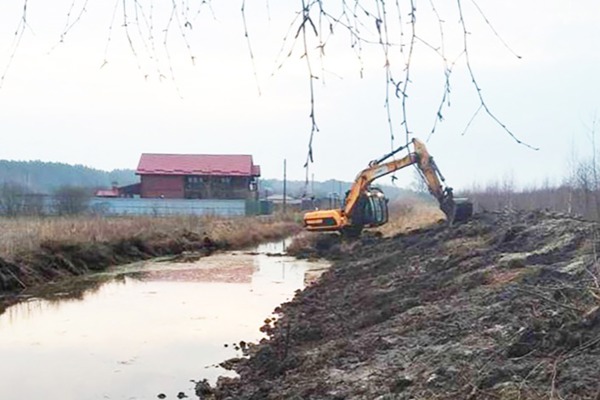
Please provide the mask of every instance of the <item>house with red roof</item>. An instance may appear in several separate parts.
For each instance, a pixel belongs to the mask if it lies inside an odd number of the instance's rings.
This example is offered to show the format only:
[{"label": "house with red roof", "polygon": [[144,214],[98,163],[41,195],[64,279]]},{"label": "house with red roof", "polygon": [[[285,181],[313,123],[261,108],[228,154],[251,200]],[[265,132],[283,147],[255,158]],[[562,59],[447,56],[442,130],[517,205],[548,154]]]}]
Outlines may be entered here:
[{"label": "house with red roof", "polygon": [[162,154],[145,153],[141,156],[136,172],[140,177],[139,195],[143,198],[200,199],[257,199],[258,176],[260,178],[260,166],[254,164],[251,155]]}]

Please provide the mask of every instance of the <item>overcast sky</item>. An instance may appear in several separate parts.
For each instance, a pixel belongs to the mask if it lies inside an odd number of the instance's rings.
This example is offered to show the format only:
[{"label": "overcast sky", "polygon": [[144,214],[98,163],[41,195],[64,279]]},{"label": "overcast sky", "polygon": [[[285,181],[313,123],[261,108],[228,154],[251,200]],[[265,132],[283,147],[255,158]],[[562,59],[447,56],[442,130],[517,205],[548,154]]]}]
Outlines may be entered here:
[{"label": "overcast sky", "polygon": [[[173,22],[166,49],[162,44],[169,13],[161,12],[160,6],[171,1],[154,0],[153,33],[157,39],[153,50],[149,41],[139,42],[139,31],[147,38],[149,30],[128,24],[135,50],[129,47],[123,21],[122,2],[78,1],[27,1],[27,27],[16,47],[14,35],[22,19],[22,1],[0,2],[0,73],[6,75],[0,90],[0,159],[56,161],[102,169],[135,168],[142,152],[168,153],[251,154],[262,169],[263,178],[282,178],[283,159],[287,159],[288,179],[303,179],[310,128],[310,94],[305,61],[297,50],[278,71],[276,66],[283,39],[300,2],[246,1],[246,14],[255,65],[249,56],[239,1],[212,1],[212,7],[193,14],[185,31],[189,50]],[[476,1],[502,39],[501,41],[479,15],[472,1],[462,0],[469,31],[469,53],[476,78],[490,110],[522,141],[539,148],[538,152],[518,144],[490,118],[481,113],[463,135],[464,129],[479,103],[462,58],[457,60],[452,77],[451,104],[427,145],[450,185],[458,188],[510,179],[523,186],[562,181],[571,159],[591,157],[591,135],[598,110],[600,91],[600,2],[593,0]],[[384,61],[381,47],[364,48],[360,62],[342,29],[338,29],[326,48],[325,60],[312,59],[315,76],[316,118],[320,131],[314,137],[314,161],[308,175],[316,180],[351,180],[367,163],[391,150],[390,134],[385,109]],[[422,44],[413,53],[408,105],[409,127],[416,137],[428,139],[444,87],[444,63]],[[444,20],[446,52],[452,60],[463,45],[455,2],[437,9]],[[418,34],[434,43],[439,41],[439,25],[432,20],[431,1],[417,1]],[[395,146],[405,142],[398,100],[392,103]],[[400,78],[403,64],[397,50],[391,49],[396,74]],[[61,42],[63,28],[75,20],[84,4],[87,9]],[[412,181],[412,170],[396,174],[402,186]],[[154,59],[146,55],[155,51]]]}]

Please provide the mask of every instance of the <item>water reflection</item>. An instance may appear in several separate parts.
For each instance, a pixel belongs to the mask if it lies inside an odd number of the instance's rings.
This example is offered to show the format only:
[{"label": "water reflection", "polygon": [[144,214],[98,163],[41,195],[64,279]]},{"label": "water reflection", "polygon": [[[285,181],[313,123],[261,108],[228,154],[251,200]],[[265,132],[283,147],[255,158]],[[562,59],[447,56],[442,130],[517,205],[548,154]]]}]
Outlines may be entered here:
[{"label": "water reflection", "polygon": [[[213,366],[226,359],[239,355],[231,345],[241,340],[254,341],[262,338],[258,328],[276,306],[292,297],[295,290],[303,287],[305,274],[314,264],[285,257],[271,256],[283,252],[281,243],[262,246],[254,253],[241,252],[215,255],[192,263],[173,263],[155,262],[130,265],[110,272],[93,281],[92,290],[75,290],[79,301],[64,301],[55,296],[52,301],[35,299],[10,307],[0,318],[0,374],[3,383],[0,387],[0,399],[154,399],[159,392],[172,399],[180,390],[193,397],[193,384],[189,380],[205,378],[214,381],[218,375],[227,375],[226,371]],[[56,292],[66,294],[69,290],[63,289]]]}]

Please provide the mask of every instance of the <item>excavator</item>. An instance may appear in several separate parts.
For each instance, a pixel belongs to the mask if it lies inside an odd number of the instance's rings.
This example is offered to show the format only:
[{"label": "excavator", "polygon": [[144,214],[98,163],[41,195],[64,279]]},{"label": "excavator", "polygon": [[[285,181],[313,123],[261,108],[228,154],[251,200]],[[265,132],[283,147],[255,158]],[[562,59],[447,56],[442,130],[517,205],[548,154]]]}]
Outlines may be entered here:
[{"label": "excavator", "polygon": [[[423,142],[418,139],[414,138],[407,144],[400,147],[378,159],[370,162],[368,166],[358,174],[346,196],[343,207],[339,209],[318,210],[306,212],[303,218],[303,222],[306,230],[319,232],[336,231],[345,236],[352,237],[358,237],[364,228],[370,228],[384,225],[388,220],[388,200],[380,189],[372,186],[372,182],[381,177],[414,164],[427,185],[430,193],[437,199],[440,208],[447,217],[447,222],[450,226],[455,222],[462,222],[468,220],[473,214],[473,204],[466,199],[458,199],[454,197],[452,188],[444,185],[445,180]],[[404,157],[390,161],[384,162],[399,152],[412,146],[411,151]]]}]

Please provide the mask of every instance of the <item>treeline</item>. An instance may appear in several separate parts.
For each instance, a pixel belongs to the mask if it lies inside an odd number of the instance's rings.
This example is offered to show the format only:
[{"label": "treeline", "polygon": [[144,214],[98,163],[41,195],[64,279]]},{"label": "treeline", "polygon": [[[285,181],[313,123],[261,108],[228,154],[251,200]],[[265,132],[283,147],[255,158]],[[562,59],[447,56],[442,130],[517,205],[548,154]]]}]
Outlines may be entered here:
[{"label": "treeline", "polygon": [[104,171],[91,168],[81,165],[71,165],[62,163],[35,161],[14,161],[0,160],[0,184],[16,184],[26,188],[28,192],[39,194],[50,194],[59,188],[64,186],[91,188],[109,188],[114,181],[121,186],[135,183],[140,180],[135,174],[135,170],[119,169],[111,171]]},{"label": "treeline", "polygon": [[517,190],[513,180],[509,178],[499,182],[490,183],[483,187],[475,186],[469,190],[463,191],[456,195],[467,197],[473,201],[476,211],[493,211],[505,209],[524,210],[531,210],[542,209],[571,215],[591,220],[600,221],[600,169],[594,158],[590,160],[578,161],[574,163],[568,176],[559,185],[552,185],[548,182],[541,185]]},{"label": "treeline", "polygon": [[[26,188],[28,192],[39,194],[51,194],[59,188],[67,186],[89,188],[108,188],[115,182],[119,187],[139,182],[139,177],[135,176],[135,171],[130,169],[120,169],[109,171],[103,171],[80,165],[71,165],[62,163],[35,161],[14,161],[0,160],[0,185],[7,183],[16,184]],[[305,194],[326,198],[335,192],[341,196],[350,188],[352,182],[345,182],[333,179],[321,182],[309,182],[307,186],[305,181],[289,180],[285,183],[287,194],[293,197],[300,197]],[[283,194],[283,179],[259,179],[261,195]],[[395,198],[410,191],[397,187],[386,185],[384,191],[388,197]]]},{"label": "treeline", "polygon": [[0,187],[0,215],[9,217],[24,216],[41,216],[50,214],[55,215],[73,215],[80,214],[87,211],[89,200],[94,192],[88,188],[67,185],[56,188],[51,195],[35,193],[23,185],[16,183],[3,183]]},{"label": "treeline", "polygon": [[[291,180],[286,182],[286,192],[288,196],[300,198],[304,195],[312,196],[313,195],[317,198],[329,198],[333,194],[338,194],[342,199],[345,195],[346,191],[350,189],[352,182],[346,182],[338,180],[308,182],[308,186],[305,181]],[[260,185],[261,197],[265,197],[272,194],[283,194],[283,180],[275,179],[260,179]],[[407,194],[414,194],[413,191],[389,185],[381,185],[382,188],[388,198],[394,199]]]}]

